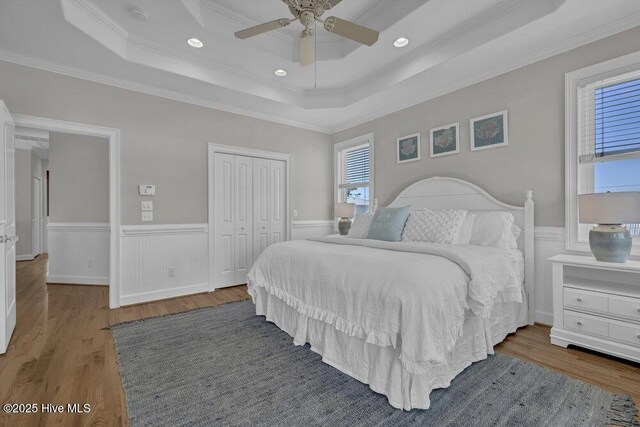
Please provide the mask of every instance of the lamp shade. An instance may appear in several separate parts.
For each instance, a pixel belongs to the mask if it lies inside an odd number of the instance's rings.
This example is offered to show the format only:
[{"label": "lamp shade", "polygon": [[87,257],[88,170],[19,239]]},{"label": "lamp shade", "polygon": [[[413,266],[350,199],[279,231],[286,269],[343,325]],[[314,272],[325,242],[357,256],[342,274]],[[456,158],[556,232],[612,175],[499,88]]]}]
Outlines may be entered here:
[{"label": "lamp shade", "polygon": [[579,211],[579,222],[590,224],[623,224],[636,223],[640,222],[640,192],[609,192],[605,193],[595,193],[578,195]]},{"label": "lamp shade", "polygon": [[345,218],[353,218],[355,213],[355,203],[336,203],[335,206],[335,215],[336,217]]}]

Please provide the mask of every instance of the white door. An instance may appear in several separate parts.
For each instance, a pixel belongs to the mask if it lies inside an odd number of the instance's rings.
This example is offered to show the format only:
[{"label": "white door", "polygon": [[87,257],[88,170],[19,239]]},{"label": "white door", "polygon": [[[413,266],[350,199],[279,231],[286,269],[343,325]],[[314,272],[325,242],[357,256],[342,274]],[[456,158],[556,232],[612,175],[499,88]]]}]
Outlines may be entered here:
[{"label": "white door", "polygon": [[16,299],[15,276],[15,242],[17,238],[15,223],[15,168],[14,127],[14,122],[4,102],[0,99],[0,123],[2,127],[0,131],[0,257],[0,354],[5,353],[16,323]]},{"label": "white door", "polygon": [[234,230],[235,226],[234,209],[234,166],[235,160],[233,155],[215,153],[214,163],[214,200],[215,220],[214,225],[215,233],[214,252],[215,256],[214,269],[215,267],[214,282],[216,288],[221,287],[235,285],[235,245]]},{"label": "white door", "polygon": [[254,182],[253,186],[254,190],[254,256],[255,260],[260,254],[270,243],[270,212],[271,208],[269,195],[270,187],[270,160],[265,159],[255,158],[253,163],[254,165]]},{"label": "white door", "polygon": [[253,255],[253,160],[251,157],[239,156],[235,156],[235,247],[235,284],[245,284],[247,280],[247,274],[252,266],[254,258]]},{"label": "white door", "polygon": [[270,186],[269,190],[270,204],[270,235],[269,244],[274,244],[285,240],[285,231],[286,205],[285,201],[286,193],[286,171],[284,161],[270,160]]},{"label": "white door", "polygon": [[41,193],[42,186],[41,185],[41,179],[34,177],[32,185],[32,254],[36,256],[42,253],[41,248],[41,204],[42,200]]}]

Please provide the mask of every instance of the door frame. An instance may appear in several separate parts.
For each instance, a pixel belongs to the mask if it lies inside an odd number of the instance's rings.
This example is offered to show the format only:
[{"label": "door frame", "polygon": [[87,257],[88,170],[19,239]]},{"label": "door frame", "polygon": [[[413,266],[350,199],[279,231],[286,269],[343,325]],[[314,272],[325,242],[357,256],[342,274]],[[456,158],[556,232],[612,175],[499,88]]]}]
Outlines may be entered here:
[{"label": "door frame", "polygon": [[[38,187],[39,194],[37,218],[38,220],[38,228],[36,233],[38,238],[38,245],[37,250],[34,251],[33,244],[33,226],[32,228],[32,254],[36,257],[43,253],[42,242],[42,231],[43,227],[42,210],[43,209],[42,202],[42,177],[34,176],[32,178],[32,194],[34,189],[34,188]],[[37,199],[32,195],[32,202]],[[33,224],[33,211],[31,220],[32,226]]]},{"label": "door frame", "polygon": [[220,153],[283,161],[285,164],[285,226],[285,240],[290,240],[291,236],[291,211],[290,184],[291,176],[290,172],[291,168],[291,158],[290,154],[281,153],[248,148],[225,145],[213,143],[208,143],[208,237],[209,259],[209,291],[217,290],[214,283],[215,273],[215,246],[214,242],[215,236],[215,211],[214,207],[215,175],[215,154]]},{"label": "door frame", "polygon": [[13,114],[15,125],[41,129],[53,132],[58,132],[106,138],[109,144],[109,213],[110,235],[109,303],[111,309],[120,307],[119,294],[119,285],[120,281],[119,272],[119,253],[120,205],[120,130],[116,128],[111,128],[27,115]]}]

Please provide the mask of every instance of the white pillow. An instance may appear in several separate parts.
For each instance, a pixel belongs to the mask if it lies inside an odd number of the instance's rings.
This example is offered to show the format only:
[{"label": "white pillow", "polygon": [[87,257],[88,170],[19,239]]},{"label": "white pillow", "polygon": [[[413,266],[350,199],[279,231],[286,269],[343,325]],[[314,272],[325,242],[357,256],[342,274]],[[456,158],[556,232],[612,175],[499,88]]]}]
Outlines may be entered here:
[{"label": "white pillow", "polygon": [[367,238],[372,219],[373,219],[373,213],[368,212],[357,215],[354,219],[349,231],[347,237],[352,238],[356,238],[360,239]]},{"label": "white pillow", "polygon": [[474,218],[473,227],[469,244],[483,246],[489,246],[506,249],[510,249],[517,248],[517,241],[514,235],[515,231],[519,236],[519,229],[514,223],[514,218],[512,214],[508,212],[492,211],[474,212]]},{"label": "white pillow", "polygon": [[466,216],[460,231],[458,239],[453,243],[466,245],[470,244],[473,229],[473,225],[475,220],[475,213],[469,212]]},{"label": "white pillow", "polygon": [[467,210],[435,210],[425,209],[411,212],[404,229],[402,237],[402,241],[419,241],[436,243],[449,244],[456,242],[467,214]]}]

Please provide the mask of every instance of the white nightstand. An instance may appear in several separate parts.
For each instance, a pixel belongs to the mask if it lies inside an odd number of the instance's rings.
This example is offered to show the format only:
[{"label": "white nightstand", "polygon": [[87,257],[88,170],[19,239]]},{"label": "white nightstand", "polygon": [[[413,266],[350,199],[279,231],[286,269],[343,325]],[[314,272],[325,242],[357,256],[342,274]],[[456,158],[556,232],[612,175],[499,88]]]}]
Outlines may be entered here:
[{"label": "white nightstand", "polygon": [[553,296],[553,327],[550,334],[552,344],[564,347],[572,344],[635,361],[640,363],[640,261],[628,261],[624,263],[610,263],[597,261],[591,256],[584,256],[561,254],[549,259],[552,264]]}]

